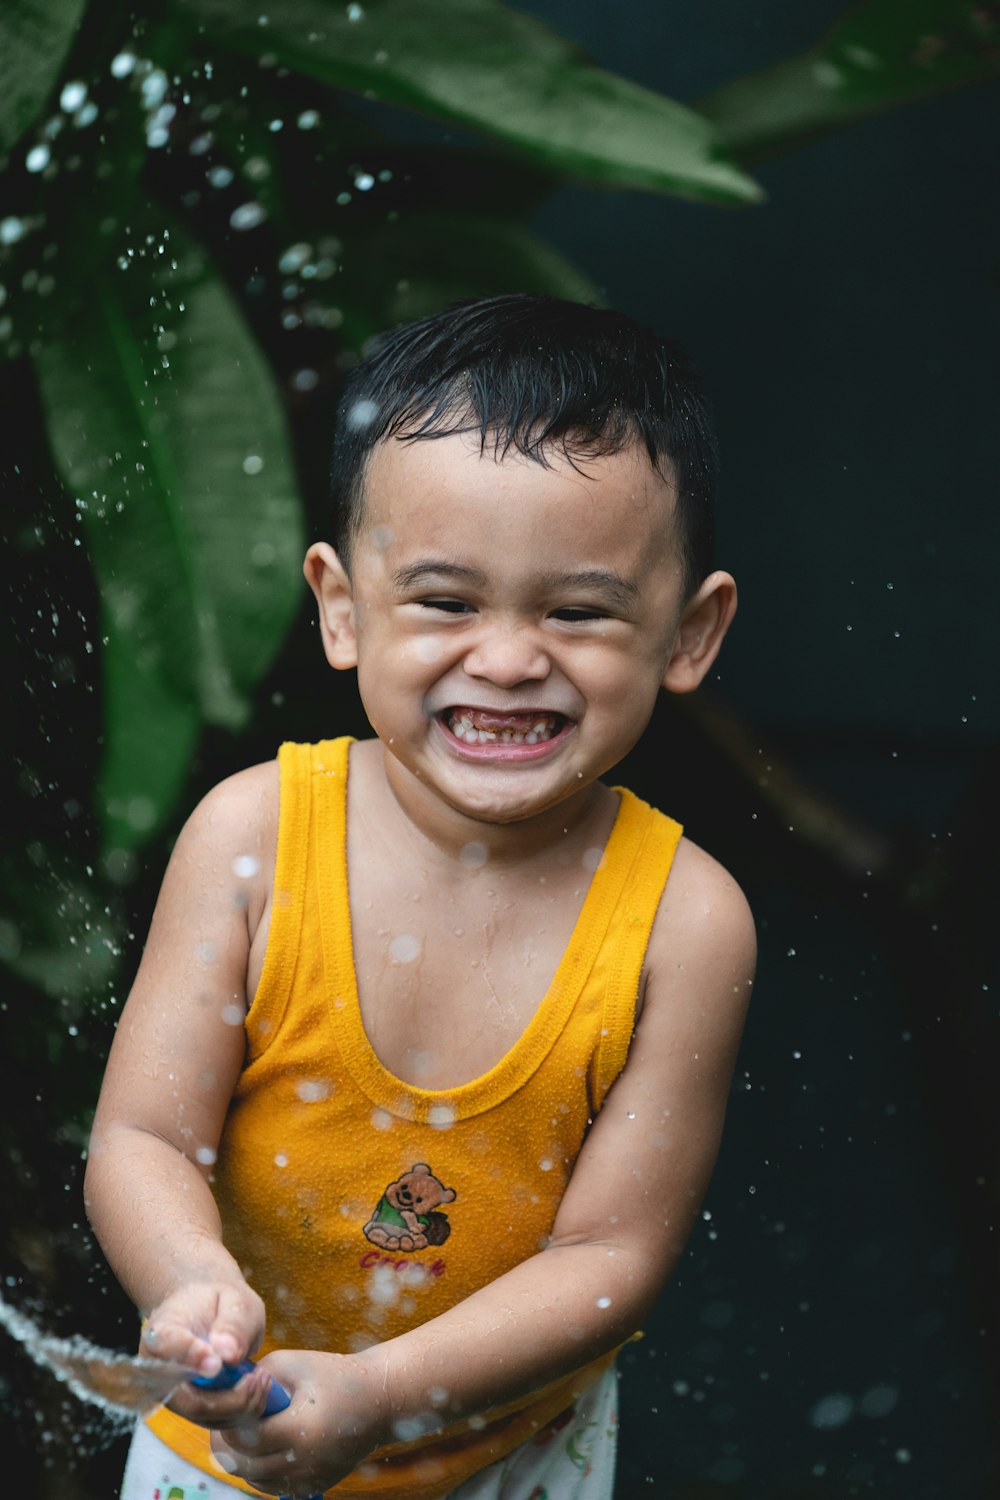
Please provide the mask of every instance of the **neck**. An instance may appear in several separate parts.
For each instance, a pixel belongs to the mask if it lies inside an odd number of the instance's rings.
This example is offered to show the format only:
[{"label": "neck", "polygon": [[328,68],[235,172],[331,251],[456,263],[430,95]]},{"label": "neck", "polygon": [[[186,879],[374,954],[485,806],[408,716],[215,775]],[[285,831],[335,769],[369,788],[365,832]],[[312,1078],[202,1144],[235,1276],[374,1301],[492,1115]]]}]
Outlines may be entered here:
[{"label": "neck", "polygon": [[415,834],[425,847],[430,845],[442,862],[457,870],[474,870],[488,865],[493,870],[543,858],[558,857],[581,841],[601,846],[610,831],[617,808],[617,796],[601,782],[593,782],[571,796],[526,818],[504,823],[483,821],[456,809],[432,792],[375,740],[354,747],[374,795],[371,802],[380,831],[392,838]]}]

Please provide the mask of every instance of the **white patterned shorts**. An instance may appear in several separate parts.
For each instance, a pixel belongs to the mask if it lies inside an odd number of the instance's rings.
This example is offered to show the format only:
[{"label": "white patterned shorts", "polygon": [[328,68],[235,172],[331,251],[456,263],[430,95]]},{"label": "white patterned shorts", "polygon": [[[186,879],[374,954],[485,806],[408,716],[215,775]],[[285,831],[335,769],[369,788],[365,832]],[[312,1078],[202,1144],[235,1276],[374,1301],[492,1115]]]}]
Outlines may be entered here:
[{"label": "white patterned shorts", "polygon": [[[614,1486],[617,1427],[617,1373],[612,1367],[566,1412],[504,1458],[458,1486],[445,1500],[611,1500]],[[131,1444],[120,1493],[122,1500],[233,1500],[241,1492],[221,1478],[212,1477],[179,1458],[141,1423]]]}]

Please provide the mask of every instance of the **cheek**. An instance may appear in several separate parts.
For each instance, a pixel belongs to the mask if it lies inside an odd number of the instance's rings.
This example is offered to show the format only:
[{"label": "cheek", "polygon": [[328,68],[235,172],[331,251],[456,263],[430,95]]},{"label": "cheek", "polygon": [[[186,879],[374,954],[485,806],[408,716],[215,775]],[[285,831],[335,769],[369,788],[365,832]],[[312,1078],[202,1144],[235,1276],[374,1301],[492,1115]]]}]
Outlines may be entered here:
[{"label": "cheek", "polygon": [[410,642],[407,651],[419,663],[425,665],[433,665],[441,660],[444,653],[442,644],[439,638],[434,635],[428,634],[418,636]]}]

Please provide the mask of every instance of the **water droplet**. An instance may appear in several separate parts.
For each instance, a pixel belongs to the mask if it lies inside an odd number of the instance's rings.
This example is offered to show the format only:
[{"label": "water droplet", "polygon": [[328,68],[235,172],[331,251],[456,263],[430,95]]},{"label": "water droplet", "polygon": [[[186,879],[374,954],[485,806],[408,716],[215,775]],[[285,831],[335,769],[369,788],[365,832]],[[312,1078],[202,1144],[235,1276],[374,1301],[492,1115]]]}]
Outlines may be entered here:
[{"label": "water droplet", "polygon": [[398,1299],[400,1289],[396,1274],[391,1266],[384,1264],[377,1264],[372,1270],[369,1278],[367,1292],[370,1301],[377,1306],[390,1306]]},{"label": "water droplet", "polygon": [[23,238],[28,229],[24,220],[13,216],[8,216],[0,220],[0,245],[10,246],[16,243]]},{"label": "water droplet", "polygon": [[880,1418],[886,1416],[895,1409],[899,1398],[899,1392],[897,1387],[887,1384],[879,1384],[869,1389],[861,1398],[859,1402],[859,1410],[863,1416],[871,1418]]},{"label": "water droplet", "polygon": [[209,1166],[214,1164],[217,1158],[217,1153],[212,1147],[206,1146],[199,1146],[195,1152],[195,1157],[198,1163]]},{"label": "water droplet", "polygon": [[362,191],[369,191],[375,186],[375,178],[369,173],[359,173],[354,180],[354,185],[357,190]]},{"label": "water droplet", "polygon": [[127,51],[122,51],[113,58],[110,65],[110,73],[117,79],[121,79],[130,75],[136,66],[137,58],[134,53]]},{"label": "water droplet", "polygon": [[261,868],[260,861],[254,854],[242,854],[235,858],[232,865],[233,872],[241,879],[247,879],[252,878],[258,874]]},{"label": "water droplet", "polygon": [[846,1424],[854,1413],[854,1401],[850,1396],[843,1393],[835,1393],[820,1399],[811,1410],[809,1417],[810,1423],[815,1427],[821,1429],[836,1429]]},{"label": "water droplet", "polygon": [[552,1170],[553,1162],[551,1158],[545,1157],[540,1160],[539,1165],[541,1171],[546,1172]]},{"label": "water droplet", "polygon": [[394,962],[403,964],[411,962],[420,954],[421,944],[418,938],[411,934],[403,933],[394,938],[390,944],[390,954]]},{"label": "water droplet", "polygon": [[595,1305],[600,1309],[606,1309],[612,1305],[612,1299],[608,1296],[605,1295],[598,1298]]},{"label": "water droplet", "polygon": [[[391,546],[394,539],[393,529],[389,525],[379,524],[372,529],[371,538],[373,546],[379,551],[385,551]],[[375,403],[366,403],[372,407]]]},{"label": "water droplet", "polygon": [[264,221],[267,217],[265,208],[257,201],[250,201],[236,208],[231,214],[229,220],[230,225],[234,230],[241,231],[252,229]]},{"label": "water droplet", "polygon": [[299,1098],[305,1103],[322,1102],[331,1095],[331,1085],[328,1080],[320,1079],[313,1080],[302,1080],[296,1084],[296,1092]]},{"label": "water droplet", "polygon": [[454,1108],[448,1104],[432,1105],[428,1112],[428,1122],[433,1128],[441,1130],[450,1128],[454,1123],[456,1117]]},{"label": "water droplet", "polygon": [[86,82],[75,80],[66,83],[60,92],[59,101],[60,108],[67,114],[71,114],[78,110],[84,103],[88,92]]},{"label": "water droplet", "polygon": [[441,642],[435,636],[423,636],[417,638],[413,645],[413,650],[418,659],[427,664],[432,664],[440,659],[443,649]]},{"label": "water droplet", "polygon": [[244,459],[242,466],[244,473],[252,476],[260,473],[264,466],[263,460],[259,455],[251,454]]},{"label": "water droplet", "polygon": [[235,1026],[242,1026],[244,1019],[244,1010],[239,1004],[232,1002],[224,1006],[221,1013],[221,1018],[226,1025]]},{"label": "water droplet", "polygon": [[51,151],[47,144],[41,143],[29,150],[25,159],[26,170],[31,173],[37,173],[43,171],[49,164],[51,157]]},{"label": "water droplet", "polygon": [[147,831],[153,827],[156,821],[156,807],[152,799],[142,796],[135,796],[129,800],[126,809],[126,818],[129,824],[138,831]]},{"label": "water droplet", "polygon": [[288,1158],[287,1154],[283,1152],[280,1152],[275,1155],[274,1160],[276,1166],[283,1168],[288,1165]]},{"label": "water droplet", "polygon": [[471,841],[463,846],[459,855],[460,862],[466,869],[480,869],[487,863],[489,852],[486,845],[477,841]]},{"label": "water droplet", "polygon": [[812,69],[813,77],[820,87],[828,89],[836,89],[844,82],[844,76],[839,68],[826,60],[819,60],[813,64]]},{"label": "water droplet", "polygon": [[363,18],[364,14],[362,6],[357,3],[351,3],[346,6],[346,11],[348,22],[357,23]]},{"label": "water droplet", "polygon": [[292,385],[295,390],[302,392],[308,392],[314,390],[319,383],[319,375],[315,369],[305,367],[295,372],[292,378]]},{"label": "water droplet", "polygon": [[379,1108],[375,1108],[372,1112],[370,1119],[373,1127],[381,1131],[388,1130],[392,1124],[392,1116],[386,1110]]},{"label": "water droplet", "polygon": [[157,108],[162,102],[165,96],[169,85],[169,81],[166,74],[160,69],[153,69],[144,78],[141,85],[142,102],[146,108],[151,110]]},{"label": "water droplet", "polygon": [[586,850],[582,857],[582,864],[584,868],[590,872],[594,872],[602,865],[604,856],[603,848],[595,846]]},{"label": "water droplet", "polygon": [[311,109],[300,113],[297,119],[297,124],[300,129],[304,130],[308,130],[316,128],[320,121],[320,116],[318,111]]},{"label": "water droplet", "polygon": [[379,410],[377,403],[370,399],[360,399],[352,404],[345,416],[346,425],[349,429],[357,431],[371,426],[378,416]]}]

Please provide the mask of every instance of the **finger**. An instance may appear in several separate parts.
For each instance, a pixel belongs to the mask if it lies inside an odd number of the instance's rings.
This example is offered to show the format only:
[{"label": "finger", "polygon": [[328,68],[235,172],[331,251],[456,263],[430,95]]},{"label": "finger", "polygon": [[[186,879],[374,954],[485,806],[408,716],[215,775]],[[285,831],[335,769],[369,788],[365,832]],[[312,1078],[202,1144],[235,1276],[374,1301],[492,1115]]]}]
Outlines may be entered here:
[{"label": "finger", "polygon": [[221,1360],[210,1344],[186,1323],[168,1317],[143,1323],[139,1345],[139,1352],[143,1357],[168,1360],[185,1366],[195,1372],[205,1374],[214,1374],[221,1366]]},{"label": "finger", "polygon": [[186,1382],[177,1387],[167,1404],[170,1409],[200,1425],[218,1429],[234,1428],[246,1422],[258,1422],[263,1415],[270,1385],[269,1378],[262,1372],[254,1370],[241,1378],[235,1386],[217,1391],[196,1386]]},{"label": "finger", "polygon": [[212,1347],[226,1363],[234,1364],[253,1354],[260,1343],[264,1329],[263,1306],[258,1297],[248,1288],[226,1288],[220,1292],[211,1328],[205,1332]]}]

